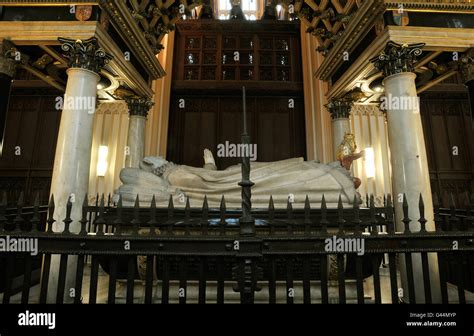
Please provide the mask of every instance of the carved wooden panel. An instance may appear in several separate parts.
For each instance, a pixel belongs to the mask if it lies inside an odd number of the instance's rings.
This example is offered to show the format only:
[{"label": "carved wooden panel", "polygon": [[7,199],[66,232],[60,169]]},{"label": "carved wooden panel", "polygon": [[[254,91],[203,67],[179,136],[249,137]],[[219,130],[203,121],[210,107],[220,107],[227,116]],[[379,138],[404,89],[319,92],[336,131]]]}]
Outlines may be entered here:
[{"label": "carved wooden panel", "polygon": [[248,127],[252,143],[257,145],[257,161],[273,161],[305,155],[305,134],[300,45],[300,28],[298,22],[191,20],[178,23],[175,46],[172,92],[170,111],[170,125],[168,137],[168,159],[177,163],[195,166],[203,166],[203,149],[208,148],[213,151],[219,170],[240,162],[240,157],[218,156],[217,149],[218,144],[237,144],[241,143],[242,123],[242,100],[241,95],[242,85],[247,88]]},{"label": "carved wooden panel", "polygon": [[[218,168],[223,169],[231,165],[240,163],[240,157],[219,157],[217,151],[219,144],[240,144],[242,129],[242,104],[241,97],[229,96],[201,97],[186,96],[172,97],[170,113],[170,126],[168,138],[168,159],[174,162],[199,167],[203,165],[203,150],[208,147],[214,154]],[[257,161],[274,161],[294,157],[305,156],[304,103],[302,97],[279,97],[260,96],[247,98],[248,127],[252,143],[257,145]],[[180,99],[184,99],[186,108],[180,108]],[[294,107],[289,107],[289,99],[294,99]]]},{"label": "carved wooden panel", "polygon": [[299,35],[300,33],[298,25],[293,23],[283,23],[279,25],[261,22],[245,22],[216,21],[208,26],[195,20],[191,22],[184,21],[178,24],[178,31],[176,37],[176,49],[174,59],[174,80],[196,81],[201,80],[228,81],[259,81],[299,82],[302,80],[301,71]]},{"label": "carved wooden panel", "polygon": [[55,109],[56,101],[56,95],[12,95],[7,115],[5,139],[0,164],[0,190],[7,190],[10,204],[16,200],[22,191],[25,195],[25,202],[31,205],[37,192],[40,192],[40,200],[42,204],[46,204],[48,199],[60,118],[61,112]]},{"label": "carved wooden panel", "polygon": [[341,36],[349,23],[351,18],[362,4],[362,1],[350,0],[323,0],[319,1],[309,0],[295,0],[295,11],[302,22],[309,28],[306,30],[317,38],[320,46],[318,50],[323,52],[324,56],[328,51]]},{"label": "carved wooden panel", "polygon": [[447,205],[449,193],[452,193],[458,205],[464,204],[464,192],[474,192],[474,134],[470,117],[467,95],[450,93],[431,93],[423,94],[420,105],[432,186],[432,190],[437,192]]}]

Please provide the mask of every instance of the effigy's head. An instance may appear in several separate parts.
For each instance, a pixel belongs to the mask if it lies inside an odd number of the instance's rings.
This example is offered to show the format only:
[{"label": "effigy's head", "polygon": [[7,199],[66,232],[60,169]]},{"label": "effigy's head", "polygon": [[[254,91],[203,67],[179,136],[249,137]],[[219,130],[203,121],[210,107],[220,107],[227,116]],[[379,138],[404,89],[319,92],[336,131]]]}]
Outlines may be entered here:
[{"label": "effigy's head", "polygon": [[148,157],[143,158],[142,162],[140,164],[140,168],[147,171],[152,172],[168,163],[169,162],[161,157],[148,156]]}]

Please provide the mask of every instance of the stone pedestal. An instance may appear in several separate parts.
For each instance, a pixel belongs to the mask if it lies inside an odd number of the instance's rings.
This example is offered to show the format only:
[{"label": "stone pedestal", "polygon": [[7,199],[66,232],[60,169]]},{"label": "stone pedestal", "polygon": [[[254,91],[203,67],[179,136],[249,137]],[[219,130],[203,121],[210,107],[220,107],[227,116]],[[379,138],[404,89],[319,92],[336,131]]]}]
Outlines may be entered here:
[{"label": "stone pedestal", "polygon": [[129,125],[127,143],[125,167],[138,168],[140,163],[144,156],[146,119],[149,110],[154,104],[146,98],[132,98],[126,100],[129,108]]},{"label": "stone pedestal", "polygon": [[[396,230],[404,232],[403,213],[403,195],[406,195],[408,203],[408,215],[411,221],[409,227],[411,232],[418,232],[421,226],[418,221],[420,217],[419,204],[420,193],[423,198],[425,207],[426,227],[428,231],[434,231],[433,212],[433,207],[425,142],[420,113],[419,101],[415,84],[414,64],[416,60],[416,56],[420,54],[422,45],[400,45],[389,42],[383,54],[373,61],[378,68],[384,72],[385,96],[382,101],[387,112],[388,133],[391,156],[393,194],[396,218]],[[422,270],[421,255],[413,253],[413,269],[416,299],[417,304],[425,302]],[[428,254],[433,302],[440,302],[439,276],[437,258],[435,254]],[[400,267],[404,297],[408,298],[406,266],[404,259],[404,255],[400,255]]]},{"label": "stone pedestal", "polygon": [[[80,231],[80,220],[82,216],[82,203],[88,190],[93,128],[93,121],[96,105],[97,85],[100,78],[98,73],[103,65],[111,58],[98,47],[96,38],[85,41],[80,41],[65,39],[58,39],[63,43],[62,48],[70,60],[66,90],[63,101],[63,106],[57,143],[51,187],[51,194],[54,198],[55,204],[53,231],[63,232],[64,226],[64,220],[66,216],[66,205],[69,199],[73,204],[71,216],[72,222],[70,226],[70,231],[76,233]],[[59,255],[52,255],[50,278],[48,289],[48,302],[55,302],[58,277]],[[77,257],[69,256],[67,266],[66,295],[65,303],[73,300],[68,295],[71,288],[74,288]]]}]

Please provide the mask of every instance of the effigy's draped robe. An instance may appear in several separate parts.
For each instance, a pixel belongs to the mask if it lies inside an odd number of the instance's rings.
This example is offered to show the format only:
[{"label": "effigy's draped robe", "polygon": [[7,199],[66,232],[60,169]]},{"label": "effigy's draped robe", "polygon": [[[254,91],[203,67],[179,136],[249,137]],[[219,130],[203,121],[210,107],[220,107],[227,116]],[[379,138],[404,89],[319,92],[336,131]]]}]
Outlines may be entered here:
[{"label": "effigy's draped robe", "polygon": [[[252,203],[254,207],[267,207],[271,195],[276,208],[286,206],[289,195],[293,195],[295,204],[303,205],[307,195],[312,204],[321,202],[323,194],[329,207],[337,204],[340,195],[344,204],[351,204],[356,193],[353,181],[348,171],[337,162],[326,165],[311,161],[305,161],[302,157],[273,162],[251,162],[251,181],[255,184],[252,188]],[[238,184],[241,180],[241,165],[236,165],[220,171],[182,165],[172,167],[164,173],[162,178],[145,171],[138,173],[136,169],[120,176],[125,185],[119,188],[119,192],[126,198],[125,194],[134,195],[139,194],[141,201],[147,202],[151,200],[152,195],[158,196],[157,201],[165,201],[171,194],[174,198],[181,192],[190,199],[191,206],[201,206],[206,195],[211,207],[218,206],[224,194],[227,206],[237,208],[241,207],[241,188]],[[140,176],[142,182],[138,182],[130,174]],[[155,183],[151,182],[155,179],[165,180]],[[144,178],[148,183],[143,183]]]}]

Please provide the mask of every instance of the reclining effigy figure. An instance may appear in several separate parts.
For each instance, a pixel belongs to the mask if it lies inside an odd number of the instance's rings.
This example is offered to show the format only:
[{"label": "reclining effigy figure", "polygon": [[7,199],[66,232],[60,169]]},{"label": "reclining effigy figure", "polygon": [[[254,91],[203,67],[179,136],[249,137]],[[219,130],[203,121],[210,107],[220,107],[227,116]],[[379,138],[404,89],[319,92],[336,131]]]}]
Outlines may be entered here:
[{"label": "reclining effigy figure", "polygon": [[[117,201],[118,195],[122,195],[122,201],[124,205],[134,204],[137,194],[141,203],[149,205],[154,195],[157,205],[166,206],[171,195],[176,206],[184,205],[188,197],[191,207],[201,207],[206,196],[210,207],[218,207],[224,195],[227,208],[241,208],[241,188],[238,184],[241,180],[241,165],[235,165],[223,170],[217,170],[213,156],[209,149],[204,149],[204,167],[200,168],[183,165],[177,165],[160,157],[145,157],[138,168],[124,168],[119,175],[123,184],[116,192],[113,200]],[[320,203],[324,194],[327,206],[336,207],[340,196],[344,205],[352,205],[355,196],[360,201],[356,188],[357,180],[354,180],[347,168],[353,160],[357,158],[354,154],[355,147],[349,146],[349,151],[342,161],[338,161],[327,164],[322,164],[316,161],[305,161],[301,157],[272,162],[251,162],[251,181],[255,183],[252,189],[252,206],[256,208],[264,208],[268,206],[270,196],[272,196],[275,208],[283,208],[287,206],[289,195],[292,199],[294,207],[303,207],[307,195],[313,206]],[[347,159],[348,154],[354,156]]]}]

